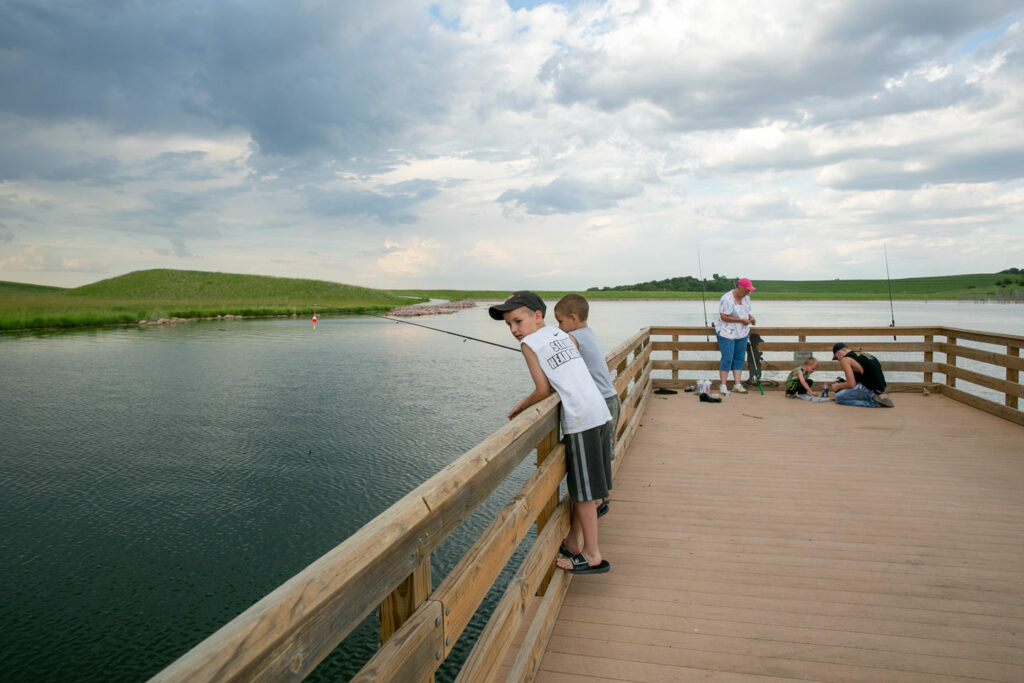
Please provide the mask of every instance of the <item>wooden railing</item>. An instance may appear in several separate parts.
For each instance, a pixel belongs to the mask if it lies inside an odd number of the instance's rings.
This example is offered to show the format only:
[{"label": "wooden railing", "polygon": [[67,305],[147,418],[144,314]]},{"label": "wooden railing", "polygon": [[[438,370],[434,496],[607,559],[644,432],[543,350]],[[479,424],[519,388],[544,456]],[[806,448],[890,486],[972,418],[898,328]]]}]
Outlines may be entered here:
[{"label": "wooden railing", "polygon": [[[569,576],[553,570],[558,545],[569,529],[568,501],[559,499],[559,485],[565,473],[564,448],[558,438],[558,394],[531,407],[390,507],[356,533],[206,639],[154,677],[153,681],[287,681],[304,679],[368,614],[379,608],[382,646],[353,680],[421,681],[430,679],[449,654],[481,602],[534,523],[538,534],[461,668],[458,680],[486,681],[499,671],[515,634],[526,632],[506,680],[532,680],[569,582]],[[537,469],[435,590],[431,590],[430,555],[511,472],[536,449]],[[622,403],[615,453],[624,456],[637,429],[650,389],[650,339],[646,328],[609,354],[608,360]],[[531,622],[523,623],[530,605]],[[616,457],[613,472],[624,458]]]},{"label": "wooden railing", "polygon": [[[486,594],[535,523],[537,535],[460,670],[458,681],[492,681],[500,672],[509,681],[532,680],[568,586],[569,576],[552,570],[558,544],[569,528],[567,501],[558,499],[559,484],[565,473],[564,448],[558,440],[558,399],[556,394],[535,405],[386,510],[352,536],[209,637],[157,675],[155,681],[207,681],[302,680],[369,614],[379,608],[382,645],[353,681],[427,681],[447,657]],[[942,327],[818,328],[757,328],[765,373],[791,370],[797,361],[795,354],[816,354],[822,373],[839,372],[839,363],[831,360],[832,343],[839,341],[880,356],[887,374],[912,374],[912,380],[890,381],[891,390],[931,390],[1024,426],[1021,349],[1024,338]],[[653,387],[682,388],[700,378],[717,377],[717,347],[711,331],[702,327],[646,327],[607,357],[622,404],[613,470],[617,470],[626,455]],[[511,472],[536,449],[537,469],[439,585],[431,591],[430,555]],[[1001,404],[957,385],[959,381],[1003,396]],[[522,640],[513,658],[508,651],[512,642]],[[651,378],[654,371],[670,373],[666,378]],[[969,347],[964,342],[985,344],[988,348]],[[921,356],[907,361],[905,354]]]},{"label": "wooden railing", "polygon": [[[902,378],[888,383],[891,391],[928,389],[1024,426],[1024,414],[1020,409],[1024,388],[1021,383],[1023,337],[936,326],[932,327],[869,327],[827,328],[791,327],[753,328],[762,339],[758,349],[764,354],[762,373],[789,372],[806,355],[813,354],[819,361],[818,372],[834,376],[841,369],[830,353],[833,343],[842,341],[854,349],[873,353],[882,361],[885,374]],[[718,359],[714,331],[704,327],[651,327],[653,370],[670,372],[669,378],[654,377],[655,387],[680,388],[692,384],[695,378],[717,377]],[[964,342],[983,343],[986,348],[967,346]],[[778,358],[780,351],[788,355],[785,359]],[[966,367],[961,359],[969,361],[972,367]],[[936,354],[944,358],[936,361]],[[901,379],[909,373],[910,379]],[[782,388],[774,385],[765,388]]]}]

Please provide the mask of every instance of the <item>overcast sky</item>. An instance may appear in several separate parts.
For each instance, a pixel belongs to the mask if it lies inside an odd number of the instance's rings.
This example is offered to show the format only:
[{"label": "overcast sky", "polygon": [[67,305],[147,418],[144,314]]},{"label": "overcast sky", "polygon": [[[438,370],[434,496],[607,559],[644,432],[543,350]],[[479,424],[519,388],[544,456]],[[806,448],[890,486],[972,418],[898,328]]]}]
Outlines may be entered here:
[{"label": "overcast sky", "polygon": [[172,268],[313,278],[384,288],[579,289],[698,274],[698,249],[704,273],[775,279],[884,278],[886,251],[892,278],[1024,268],[1024,10],[1019,0],[752,0],[718,3],[657,0],[518,2],[499,0],[351,2],[330,1],[0,0],[0,280],[75,286],[139,269]]}]

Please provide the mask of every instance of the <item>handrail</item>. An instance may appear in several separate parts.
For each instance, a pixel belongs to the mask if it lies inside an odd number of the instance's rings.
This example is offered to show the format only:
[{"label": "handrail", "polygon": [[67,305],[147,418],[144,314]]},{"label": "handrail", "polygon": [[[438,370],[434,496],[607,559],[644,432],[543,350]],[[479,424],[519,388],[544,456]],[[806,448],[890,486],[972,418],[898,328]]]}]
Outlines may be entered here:
[{"label": "handrail", "polygon": [[[538,524],[537,537],[484,632],[464,667],[493,667],[494,652],[507,648],[509,640],[500,636],[519,629],[522,612],[513,606],[547,585],[539,615],[556,613],[570,578],[557,571],[548,584],[559,541],[568,529],[567,504],[557,502],[558,487],[565,471],[564,448],[558,442],[558,395],[554,394],[524,412],[391,506],[359,530],[156,675],[152,681],[191,681],[302,680],[378,605],[382,611],[383,646],[355,679],[425,680],[439,667],[532,524]],[[430,592],[429,560],[431,552],[536,448],[539,467],[437,588]],[[616,449],[622,455],[638,426],[644,400],[651,387],[649,338],[645,328],[607,356],[623,403]],[[549,631],[534,624],[516,662],[521,676],[531,678]]]},{"label": "handrail", "polygon": [[[1021,381],[1024,360],[1021,356],[1024,337],[939,326],[909,327],[754,327],[762,339],[758,349],[763,353],[794,352],[793,360],[763,359],[762,368],[765,372],[788,371],[793,367],[797,354],[820,353],[818,370],[825,372],[839,371],[839,363],[831,359],[831,345],[838,340],[848,343],[852,347],[882,355],[886,372],[920,374],[919,380],[889,382],[893,390],[933,390],[999,417],[1024,425],[1024,414],[1020,409],[1024,391]],[[656,371],[670,371],[672,379],[654,378],[654,386],[678,389],[693,383],[692,377],[681,377],[680,372],[695,376],[718,369],[718,361],[708,358],[718,348],[716,343],[705,341],[709,327],[650,327],[652,351],[671,354],[654,358],[653,367]],[[984,349],[963,345],[964,340],[1004,348]],[[987,397],[986,390],[1001,395],[1001,403]],[[920,359],[906,360],[906,354],[921,354]],[[958,381],[971,385],[967,390],[959,387]],[[937,353],[944,356],[943,362],[935,362]],[[895,354],[900,357],[885,359],[883,354]],[[944,376],[937,383],[934,375]],[[963,366],[966,360],[972,367]]]}]

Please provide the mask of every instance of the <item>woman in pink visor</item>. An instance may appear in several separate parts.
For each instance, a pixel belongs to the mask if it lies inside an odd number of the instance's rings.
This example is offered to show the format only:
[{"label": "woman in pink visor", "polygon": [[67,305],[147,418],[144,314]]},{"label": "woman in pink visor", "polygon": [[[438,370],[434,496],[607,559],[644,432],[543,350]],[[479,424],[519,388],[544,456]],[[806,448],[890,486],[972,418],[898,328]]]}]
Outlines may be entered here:
[{"label": "woman in pink visor", "polygon": [[750,326],[757,323],[751,312],[750,293],[756,290],[749,278],[742,278],[737,281],[736,287],[721,296],[719,310],[719,319],[715,322],[716,335],[721,354],[719,369],[720,377],[720,391],[723,396],[729,396],[729,391],[727,386],[728,374],[731,370],[734,378],[733,392],[746,393],[746,389],[741,382],[741,378]]}]

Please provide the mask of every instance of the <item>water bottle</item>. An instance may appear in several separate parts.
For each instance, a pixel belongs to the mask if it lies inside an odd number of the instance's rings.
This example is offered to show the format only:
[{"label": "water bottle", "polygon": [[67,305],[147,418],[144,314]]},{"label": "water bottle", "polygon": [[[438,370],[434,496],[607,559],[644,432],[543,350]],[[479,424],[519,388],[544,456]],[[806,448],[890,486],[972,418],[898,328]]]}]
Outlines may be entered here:
[{"label": "water bottle", "polygon": [[822,398],[828,399],[829,395],[830,387],[828,384],[824,384],[822,388]]}]

